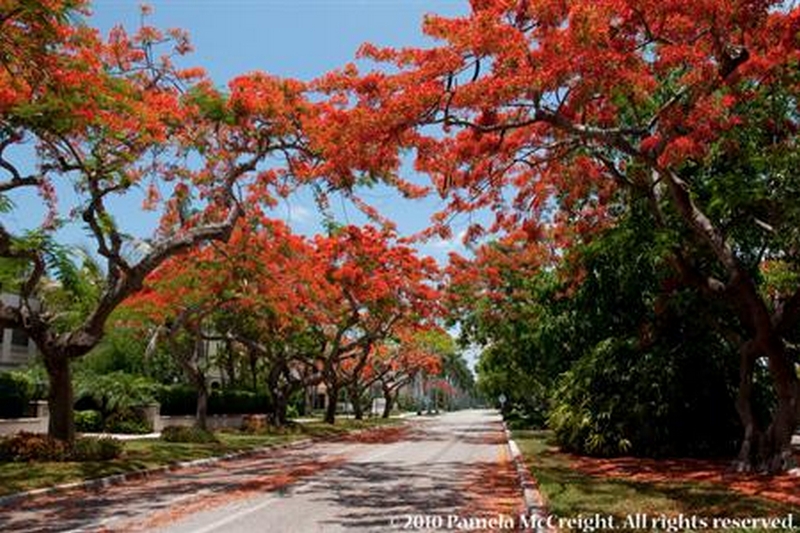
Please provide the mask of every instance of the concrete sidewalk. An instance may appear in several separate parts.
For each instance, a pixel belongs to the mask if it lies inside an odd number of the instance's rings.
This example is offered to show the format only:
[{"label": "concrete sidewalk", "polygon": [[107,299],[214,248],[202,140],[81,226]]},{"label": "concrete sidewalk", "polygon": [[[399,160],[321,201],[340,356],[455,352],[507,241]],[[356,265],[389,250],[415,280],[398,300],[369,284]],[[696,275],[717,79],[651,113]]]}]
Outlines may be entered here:
[{"label": "concrete sidewalk", "polygon": [[153,432],[155,433],[139,434],[126,434],[104,433],[80,433],[79,435],[84,437],[99,438],[112,438],[123,441],[147,439],[156,439],[160,438],[161,434],[160,432]]}]

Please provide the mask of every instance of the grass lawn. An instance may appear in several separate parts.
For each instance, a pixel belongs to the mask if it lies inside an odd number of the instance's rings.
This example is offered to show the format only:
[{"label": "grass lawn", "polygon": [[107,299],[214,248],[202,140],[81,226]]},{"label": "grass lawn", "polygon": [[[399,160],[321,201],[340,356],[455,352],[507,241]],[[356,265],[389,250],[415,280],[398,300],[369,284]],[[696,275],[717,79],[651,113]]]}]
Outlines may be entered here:
[{"label": "grass lawn", "polygon": [[[556,517],[592,516],[596,513],[602,516],[613,515],[615,526],[622,526],[628,516],[646,513],[651,521],[663,516],[677,518],[681,513],[688,519],[693,516],[700,518],[786,517],[793,513],[793,527],[800,527],[800,507],[764,498],[744,495],[720,483],[669,479],[662,481],[640,481],[624,478],[589,475],[577,469],[569,456],[558,451],[548,431],[516,431],[513,437],[519,446],[546,502],[550,514]],[[750,528],[746,531],[762,531],[764,529]],[[744,531],[731,527],[725,531]],[[654,528],[665,531],[667,527]]]},{"label": "grass lawn", "polygon": [[370,419],[362,421],[341,418],[333,427],[318,421],[300,424],[293,429],[261,434],[247,434],[232,432],[218,432],[217,436],[220,442],[211,444],[169,443],[158,439],[143,439],[126,441],[122,457],[111,461],[75,462],[40,462],[22,463],[0,462],[0,496],[34,489],[152,468],[178,462],[212,457],[309,438],[333,438],[354,430],[366,429],[400,422],[396,419]]}]

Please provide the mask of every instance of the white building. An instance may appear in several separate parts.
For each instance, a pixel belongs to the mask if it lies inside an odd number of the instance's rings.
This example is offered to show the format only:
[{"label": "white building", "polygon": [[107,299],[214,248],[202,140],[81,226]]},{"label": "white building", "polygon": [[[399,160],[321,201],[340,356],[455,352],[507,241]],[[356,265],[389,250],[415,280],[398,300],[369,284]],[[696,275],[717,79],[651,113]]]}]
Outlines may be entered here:
[{"label": "white building", "polygon": [[[3,329],[0,345],[0,371],[9,370],[24,365],[33,359],[37,352],[35,344],[31,341],[23,330],[19,329]],[[19,299],[16,295],[6,294],[0,294],[0,300],[3,304],[13,306],[19,305]]]}]

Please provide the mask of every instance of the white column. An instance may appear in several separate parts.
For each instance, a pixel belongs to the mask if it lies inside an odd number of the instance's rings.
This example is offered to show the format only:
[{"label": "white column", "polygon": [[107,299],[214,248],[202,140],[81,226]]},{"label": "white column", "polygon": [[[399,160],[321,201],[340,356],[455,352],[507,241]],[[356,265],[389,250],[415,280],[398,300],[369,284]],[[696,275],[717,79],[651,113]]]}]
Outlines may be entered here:
[{"label": "white column", "polygon": [[10,329],[2,329],[2,343],[0,346],[0,362],[10,362],[11,358],[10,356],[11,352],[12,330]]}]

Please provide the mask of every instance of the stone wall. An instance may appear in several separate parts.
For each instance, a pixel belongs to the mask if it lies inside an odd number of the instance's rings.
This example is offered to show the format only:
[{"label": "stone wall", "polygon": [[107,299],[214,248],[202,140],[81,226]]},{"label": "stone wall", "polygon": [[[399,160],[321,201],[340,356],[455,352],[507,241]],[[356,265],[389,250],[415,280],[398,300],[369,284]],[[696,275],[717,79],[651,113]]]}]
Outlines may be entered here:
[{"label": "stone wall", "polygon": [[[244,415],[209,415],[207,418],[208,429],[213,431],[223,429],[238,429],[242,427]],[[160,432],[164,427],[173,426],[179,426],[190,427],[195,424],[195,416],[160,416],[160,414],[153,424],[154,431]]]},{"label": "stone wall", "polygon": [[14,434],[22,431],[38,433],[46,433],[48,429],[49,419],[49,412],[47,402],[43,401],[31,402],[30,417],[14,419],[0,419],[0,436]]},{"label": "stone wall", "polygon": [[[21,431],[40,433],[46,433],[48,429],[49,415],[46,401],[32,402],[32,416],[18,419],[0,419],[0,436],[11,435]],[[165,426],[193,426],[195,422],[195,416],[163,416],[159,414],[159,404],[153,404],[141,407],[145,417],[155,432],[160,432]],[[210,415],[207,419],[209,430],[232,429],[238,429],[242,427],[245,415]]]}]

